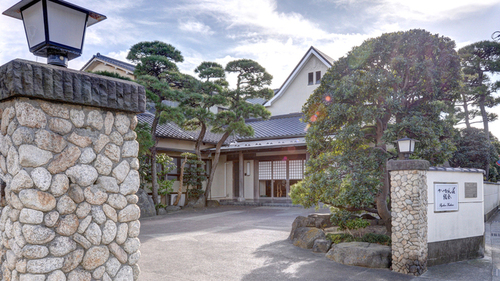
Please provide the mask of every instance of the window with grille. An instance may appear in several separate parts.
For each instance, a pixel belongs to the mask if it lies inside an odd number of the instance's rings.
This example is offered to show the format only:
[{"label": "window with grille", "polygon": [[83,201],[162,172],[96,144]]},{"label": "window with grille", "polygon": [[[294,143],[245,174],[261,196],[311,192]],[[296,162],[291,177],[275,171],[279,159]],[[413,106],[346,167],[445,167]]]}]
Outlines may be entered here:
[{"label": "window with grille", "polygon": [[[259,161],[259,180],[287,180],[287,161]],[[288,172],[289,174],[288,179],[299,180],[303,180],[305,160],[288,160]]]},{"label": "window with grille", "polygon": [[290,160],[289,163],[289,179],[303,179],[304,163],[306,161],[302,160]]},{"label": "window with grille", "polygon": [[286,180],[287,173],[286,168],[286,161],[273,161],[273,179],[276,180],[282,180],[282,179]]},{"label": "window with grille", "polygon": [[259,180],[271,180],[272,178],[272,162],[270,161],[260,161],[259,164]]}]

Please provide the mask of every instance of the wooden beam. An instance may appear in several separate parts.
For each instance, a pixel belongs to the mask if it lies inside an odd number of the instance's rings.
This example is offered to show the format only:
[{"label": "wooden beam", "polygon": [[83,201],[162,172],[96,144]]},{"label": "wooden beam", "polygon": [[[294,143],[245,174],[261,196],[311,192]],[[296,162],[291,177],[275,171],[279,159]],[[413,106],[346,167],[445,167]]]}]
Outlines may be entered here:
[{"label": "wooden beam", "polygon": [[245,201],[244,190],[244,158],[243,153],[241,150],[239,153],[239,196],[238,201]]}]

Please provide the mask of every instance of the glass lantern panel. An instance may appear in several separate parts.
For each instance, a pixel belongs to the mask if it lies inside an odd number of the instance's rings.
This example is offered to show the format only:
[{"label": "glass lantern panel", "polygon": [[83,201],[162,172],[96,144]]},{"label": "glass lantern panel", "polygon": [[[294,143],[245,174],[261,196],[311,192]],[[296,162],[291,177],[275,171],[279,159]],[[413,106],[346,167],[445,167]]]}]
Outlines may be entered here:
[{"label": "glass lantern panel", "polygon": [[74,48],[81,50],[82,46],[86,22],[86,13],[49,1],[47,1],[47,11],[49,22],[49,41]]},{"label": "glass lantern panel", "polygon": [[399,151],[401,153],[406,153],[410,152],[410,140],[401,140],[403,141],[398,141]]},{"label": "glass lantern panel", "polygon": [[415,149],[415,140],[411,140],[410,143],[410,152],[413,153]]},{"label": "glass lantern panel", "polygon": [[24,10],[22,13],[26,34],[28,41],[29,47],[31,48],[45,41],[45,32],[43,14],[42,1],[41,1]]}]

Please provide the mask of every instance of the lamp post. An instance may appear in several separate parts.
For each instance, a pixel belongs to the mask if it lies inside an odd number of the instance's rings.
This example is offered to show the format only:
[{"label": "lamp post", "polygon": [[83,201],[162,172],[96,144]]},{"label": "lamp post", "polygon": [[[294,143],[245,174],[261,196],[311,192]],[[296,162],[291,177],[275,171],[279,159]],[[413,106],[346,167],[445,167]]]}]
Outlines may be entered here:
[{"label": "lamp post", "polygon": [[46,57],[49,64],[67,67],[68,61],[81,56],[84,40],[85,32],[87,27],[106,19],[106,16],[97,13],[61,0],[22,0],[4,12],[3,14],[14,18],[23,20],[26,35],[30,51],[37,56]]},{"label": "lamp post", "polygon": [[403,154],[405,158],[405,160],[409,160],[409,156],[414,152],[415,147],[415,143],[420,141],[406,137],[402,138],[395,141],[397,143],[398,147],[399,153]]}]

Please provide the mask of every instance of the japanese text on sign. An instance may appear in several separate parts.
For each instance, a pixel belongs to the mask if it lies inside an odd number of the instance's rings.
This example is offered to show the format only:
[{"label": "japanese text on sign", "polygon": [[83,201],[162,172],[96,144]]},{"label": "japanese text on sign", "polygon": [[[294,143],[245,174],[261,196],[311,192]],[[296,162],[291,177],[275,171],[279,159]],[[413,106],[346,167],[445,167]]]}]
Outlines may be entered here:
[{"label": "japanese text on sign", "polygon": [[458,184],[435,184],[435,211],[458,211]]}]

